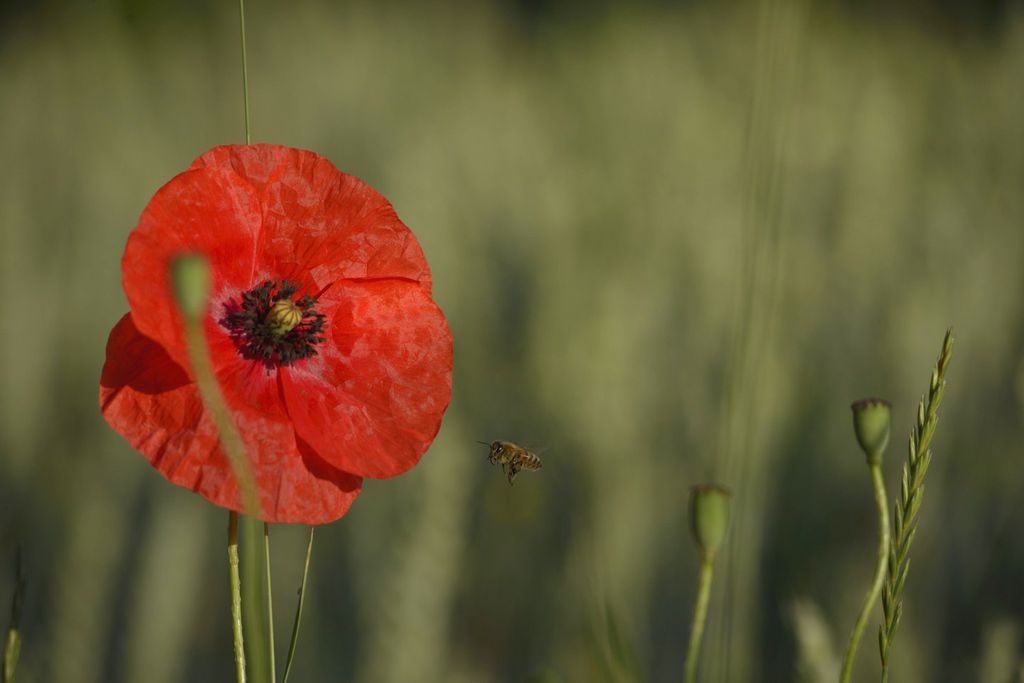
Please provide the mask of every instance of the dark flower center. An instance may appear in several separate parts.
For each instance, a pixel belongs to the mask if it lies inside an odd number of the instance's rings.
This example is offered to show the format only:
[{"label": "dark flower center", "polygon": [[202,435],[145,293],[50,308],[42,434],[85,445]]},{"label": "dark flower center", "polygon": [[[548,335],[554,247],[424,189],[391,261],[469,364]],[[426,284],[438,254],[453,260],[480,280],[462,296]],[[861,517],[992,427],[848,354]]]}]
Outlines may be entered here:
[{"label": "dark flower center", "polygon": [[268,281],[242,294],[240,301],[232,300],[226,304],[226,315],[220,322],[229,332],[243,357],[259,360],[269,367],[276,365],[284,366],[317,354],[315,345],[325,341],[323,334],[326,324],[325,316],[314,309],[316,301],[308,294],[297,300],[292,298],[300,288],[300,284],[287,280]]}]

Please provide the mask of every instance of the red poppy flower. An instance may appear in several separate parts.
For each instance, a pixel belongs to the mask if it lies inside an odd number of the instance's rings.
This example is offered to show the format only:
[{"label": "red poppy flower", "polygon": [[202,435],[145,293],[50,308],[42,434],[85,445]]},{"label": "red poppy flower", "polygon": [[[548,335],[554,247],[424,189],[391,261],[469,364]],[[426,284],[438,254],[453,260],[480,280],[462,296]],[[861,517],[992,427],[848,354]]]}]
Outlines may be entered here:
[{"label": "red poppy flower", "polygon": [[444,316],[431,297],[431,274],[418,242],[383,196],[312,152],[272,145],[216,147],[156,192],[130,236],[122,262],[123,285],[131,310],[111,331],[99,391],[104,418],[172,482],[195,491],[219,506],[241,511],[239,491],[214,426],[205,412],[192,376],[180,320],[167,275],[170,261],[183,252],[202,252],[210,262],[212,290],[205,328],[215,372],[249,456],[265,521],[323,523],[342,517],[360,491],[362,477],[390,478],[414,466],[435,436],[451,394],[452,340]]}]

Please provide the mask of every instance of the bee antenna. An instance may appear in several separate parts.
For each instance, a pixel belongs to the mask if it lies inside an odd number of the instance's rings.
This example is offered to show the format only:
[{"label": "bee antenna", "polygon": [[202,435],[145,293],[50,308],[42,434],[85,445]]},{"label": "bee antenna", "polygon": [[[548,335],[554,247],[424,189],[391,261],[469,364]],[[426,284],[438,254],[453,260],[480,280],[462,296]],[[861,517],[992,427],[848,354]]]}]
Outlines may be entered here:
[{"label": "bee antenna", "polygon": [[483,445],[490,446],[490,443],[478,440],[475,442]]}]

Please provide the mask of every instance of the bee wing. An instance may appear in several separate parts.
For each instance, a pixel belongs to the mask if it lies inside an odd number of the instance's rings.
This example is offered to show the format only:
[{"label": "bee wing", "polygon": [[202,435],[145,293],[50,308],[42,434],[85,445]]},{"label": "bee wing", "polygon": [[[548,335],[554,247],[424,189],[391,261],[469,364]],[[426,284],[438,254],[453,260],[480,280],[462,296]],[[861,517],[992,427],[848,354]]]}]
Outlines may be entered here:
[{"label": "bee wing", "polygon": [[555,445],[548,441],[542,441],[544,442],[536,443],[535,446],[531,449],[536,455],[542,456],[551,452]]}]

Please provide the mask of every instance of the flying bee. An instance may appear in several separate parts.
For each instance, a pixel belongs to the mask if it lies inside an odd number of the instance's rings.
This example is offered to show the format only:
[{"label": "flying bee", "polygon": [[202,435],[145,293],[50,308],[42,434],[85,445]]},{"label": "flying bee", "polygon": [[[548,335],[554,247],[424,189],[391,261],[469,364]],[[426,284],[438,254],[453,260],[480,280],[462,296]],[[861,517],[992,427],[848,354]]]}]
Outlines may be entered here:
[{"label": "flying bee", "polygon": [[507,441],[494,441],[490,443],[479,441],[477,442],[490,447],[488,459],[491,464],[501,464],[503,470],[506,474],[510,485],[514,484],[514,479],[521,470],[535,471],[541,469],[542,463],[539,457],[533,452]]}]

